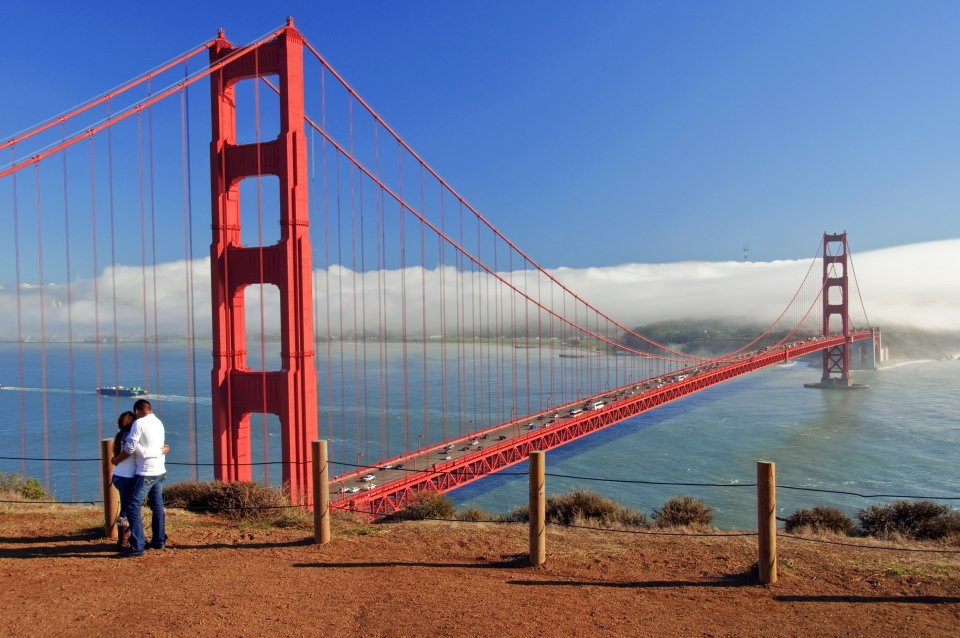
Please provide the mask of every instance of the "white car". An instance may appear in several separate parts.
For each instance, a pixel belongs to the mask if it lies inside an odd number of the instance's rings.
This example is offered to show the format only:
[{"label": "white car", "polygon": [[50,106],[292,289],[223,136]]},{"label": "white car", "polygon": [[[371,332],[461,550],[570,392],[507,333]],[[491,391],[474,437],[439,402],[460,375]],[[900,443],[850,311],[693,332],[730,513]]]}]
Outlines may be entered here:
[{"label": "white car", "polygon": [[386,464],[382,466],[379,468],[382,470],[388,470],[394,467],[393,464]]},{"label": "white car", "polygon": [[371,490],[376,488],[377,486],[376,484],[371,482],[364,485],[363,489],[366,490]]},{"label": "white car", "polygon": [[368,474],[364,476],[359,479],[364,482],[368,482],[372,481],[376,478],[374,474]]},{"label": "white car", "polygon": [[346,488],[346,492],[351,493],[358,493],[360,490],[360,488],[356,486],[353,486]]}]

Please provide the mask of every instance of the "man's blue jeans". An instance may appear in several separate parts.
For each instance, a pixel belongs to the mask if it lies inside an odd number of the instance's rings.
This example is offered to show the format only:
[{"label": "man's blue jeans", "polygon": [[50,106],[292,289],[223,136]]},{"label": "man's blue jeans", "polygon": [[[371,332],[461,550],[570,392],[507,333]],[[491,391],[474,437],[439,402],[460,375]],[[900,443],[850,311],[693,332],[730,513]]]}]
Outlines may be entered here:
[{"label": "man's blue jeans", "polygon": [[137,475],[127,515],[131,527],[130,546],[132,552],[142,552],[145,548],[141,508],[146,499],[152,513],[152,532],[151,547],[160,548],[164,547],[166,540],[162,488],[166,474],[157,476],[149,476]]}]

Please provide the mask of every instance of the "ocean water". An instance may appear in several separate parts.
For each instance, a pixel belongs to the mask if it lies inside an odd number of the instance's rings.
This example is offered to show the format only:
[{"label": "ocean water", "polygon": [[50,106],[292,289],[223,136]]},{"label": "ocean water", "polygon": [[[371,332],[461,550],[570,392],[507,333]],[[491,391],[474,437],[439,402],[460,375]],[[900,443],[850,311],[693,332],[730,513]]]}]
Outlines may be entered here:
[{"label": "ocean water", "polygon": [[[854,374],[857,381],[871,384],[869,391],[828,392],[803,388],[803,383],[819,378],[818,370],[800,362],[777,366],[710,389],[609,428],[547,453],[547,472],[586,478],[547,477],[548,494],[588,487],[648,513],[671,496],[689,493],[716,508],[715,524],[722,528],[755,528],[755,488],[755,460],[776,461],[778,485],[871,493],[960,496],[960,358],[938,361],[918,361]],[[199,462],[201,466],[170,465],[170,480],[212,479],[211,452],[208,344],[162,344],[145,352],[142,344],[109,345],[76,344],[71,350],[62,344],[46,344],[46,384],[38,344],[25,344],[21,369],[16,343],[0,345],[0,455],[92,460],[40,462],[0,459],[0,471],[25,472],[46,482],[59,500],[99,499],[98,439],[114,433],[116,416],[133,401],[96,395],[98,378],[101,385],[151,383],[153,404],[167,427],[171,463]],[[523,397],[519,413],[564,396],[590,386],[625,381],[628,374],[609,376],[612,363],[604,358],[565,361],[583,368],[551,386],[535,382],[542,360],[526,374],[525,352],[513,369],[505,360],[500,383],[477,388],[450,382],[445,419],[438,387],[444,370],[449,380],[457,372],[456,351],[433,344],[409,349],[407,400],[402,399],[401,344],[387,345],[385,374],[380,376],[378,345],[368,343],[365,356],[360,346],[331,344],[332,364],[327,365],[324,343],[318,350],[320,436],[330,439],[333,461],[367,463],[495,421],[510,418],[510,400],[499,396],[515,383]],[[452,492],[454,502],[500,512],[527,502],[526,477],[494,475]],[[777,496],[780,515],[817,504],[837,506],[852,515],[859,509],[884,500],[779,489]],[[253,461],[280,459],[278,425],[273,418],[251,417]],[[690,487],[596,482],[587,477],[682,483],[719,483],[730,487]],[[277,464],[255,467],[254,478],[277,484],[281,470]],[[521,464],[509,471],[523,474],[527,468]]]}]

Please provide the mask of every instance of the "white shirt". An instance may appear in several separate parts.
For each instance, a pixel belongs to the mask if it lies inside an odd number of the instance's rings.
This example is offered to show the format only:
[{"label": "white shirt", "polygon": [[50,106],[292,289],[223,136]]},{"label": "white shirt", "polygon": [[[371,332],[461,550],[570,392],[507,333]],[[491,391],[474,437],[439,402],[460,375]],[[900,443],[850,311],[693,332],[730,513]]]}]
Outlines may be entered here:
[{"label": "white shirt", "polygon": [[[119,463],[114,468],[113,475],[126,478],[134,478],[136,475],[137,468],[135,456],[131,455]],[[126,442],[127,437],[124,437],[123,441],[124,447]]]},{"label": "white shirt", "polygon": [[165,474],[165,464],[163,452],[165,433],[163,424],[152,412],[134,421],[131,431],[124,443],[124,451],[136,457],[136,474],[144,476],[157,476]]}]

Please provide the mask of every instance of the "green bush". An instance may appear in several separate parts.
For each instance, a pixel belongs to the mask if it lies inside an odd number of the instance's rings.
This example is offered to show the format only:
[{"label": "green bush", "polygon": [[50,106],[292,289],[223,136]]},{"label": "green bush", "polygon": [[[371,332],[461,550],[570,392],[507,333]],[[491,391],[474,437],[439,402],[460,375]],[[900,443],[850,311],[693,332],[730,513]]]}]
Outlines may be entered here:
[{"label": "green bush", "polygon": [[203,512],[221,514],[234,519],[243,520],[273,520],[281,518],[290,511],[285,507],[291,505],[283,488],[270,487],[254,482],[243,482],[227,483],[214,481],[201,483],[187,482],[176,483],[164,488],[163,493],[165,505],[172,508],[180,508]]},{"label": "green bush", "polygon": [[806,528],[816,532],[823,531],[829,531],[843,534],[847,534],[853,530],[854,525],[851,519],[845,515],[836,507],[816,506],[811,509],[799,509],[786,518],[785,528],[788,533],[799,529]]},{"label": "green bush", "polygon": [[0,472],[0,492],[5,493],[14,498],[21,498],[27,500],[37,501],[52,500],[50,495],[36,478],[24,476],[17,473]]},{"label": "green bush", "polygon": [[451,520],[455,518],[455,508],[450,498],[442,494],[434,493],[424,493],[416,497],[411,503],[399,516],[405,519],[419,520],[436,519]]},{"label": "green bush", "polygon": [[654,510],[653,517],[657,527],[709,527],[713,520],[713,509],[701,501],[689,496],[677,496],[669,499],[658,509]]},{"label": "green bush", "polygon": [[940,539],[960,532],[960,515],[951,512],[946,506],[930,501],[897,501],[893,503],[873,506],[858,511],[857,515],[862,533],[873,536],[884,537],[893,534],[901,534],[915,540]]}]

